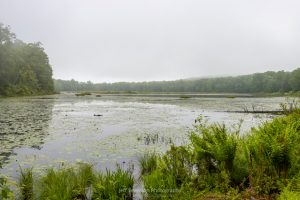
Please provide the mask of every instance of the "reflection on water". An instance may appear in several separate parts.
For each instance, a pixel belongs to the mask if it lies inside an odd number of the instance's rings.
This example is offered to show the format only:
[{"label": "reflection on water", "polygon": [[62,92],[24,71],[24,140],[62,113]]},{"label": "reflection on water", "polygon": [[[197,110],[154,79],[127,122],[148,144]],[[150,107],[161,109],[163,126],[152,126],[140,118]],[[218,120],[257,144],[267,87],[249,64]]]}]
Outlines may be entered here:
[{"label": "reflection on water", "polygon": [[0,104],[1,115],[0,113],[1,152],[2,160],[13,151],[15,155],[10,155],[8,161],[0,172],[8,174],[15,175],[19,165],[23,167],[34,166],[34,170],[42,170],[47,167],[64,163],[73,163],[80,160],[93,163],[98,170],[108,168],[113,169],[116,163],[126,164],[131,163],[137,164],[137,158],[147,151],[165,152],[169,147],[169,143],[173,143],[178,145],[188,143],[187,134],[197,116],[202,115],[210,121],[224,123],[230,126],[238,123],[240,119],[245,120],[241,128],[244,132],[270,118],[270,115],[264,115],[236,113],[229,113],[224,111],[241,110],[254,107],[265,110],[275,110],[279,108],[279,103],[284,101],[284,98],[200,98],[181,99],[174,97],[149,97],[107,96],[97,97],[93,96],[77,97],[73,94],[60,94],[55,100],[51,99],[20,98],[12,99],[1,99]]},{"label": "reflection on water", "polygon": [[47,129],[52,116],[52,109],[54,104],[53,100],[18,98],[10,98],[6,99],[1,99],[0,104],[0,166],[4,163],[13,152],[13,148],[25,146],[40,149],[44,139],[47,134]]}]

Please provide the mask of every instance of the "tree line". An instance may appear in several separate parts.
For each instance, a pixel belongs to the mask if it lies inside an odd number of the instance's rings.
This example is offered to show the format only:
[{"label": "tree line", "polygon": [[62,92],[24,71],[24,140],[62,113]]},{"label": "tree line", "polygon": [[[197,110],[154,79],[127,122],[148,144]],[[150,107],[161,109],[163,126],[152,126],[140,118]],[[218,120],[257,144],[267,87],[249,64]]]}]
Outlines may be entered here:
[{"label": "tree line", "polygon": [[49,63],[48,57],[44,50],[39,42],[35,43],[26,43],[16,38],[16,35],[10,31],[10,27],[4,25],[0,23],[0,96],[14,96],[25,95],[48,94],[53,93],[54,87],[52,76],[52,69]]},{"label": "tree line", "polygon": [[153,92],[191,92],[214,93],[270,93],[281,92],[300,91],[300,68],[298,68],[291,72],[285,71],[277,71],[279,72],[270,71],[262,73],[257,73],[248,75],[244,75],[232,77],[206,78],[194,79],[187,79],[171,81],[136,82],[127,82],[105,83],[93,83],[89,81],[87,82],[79,82],[73,79],[71,80],[54,80],[56,91],[122,91]]}]

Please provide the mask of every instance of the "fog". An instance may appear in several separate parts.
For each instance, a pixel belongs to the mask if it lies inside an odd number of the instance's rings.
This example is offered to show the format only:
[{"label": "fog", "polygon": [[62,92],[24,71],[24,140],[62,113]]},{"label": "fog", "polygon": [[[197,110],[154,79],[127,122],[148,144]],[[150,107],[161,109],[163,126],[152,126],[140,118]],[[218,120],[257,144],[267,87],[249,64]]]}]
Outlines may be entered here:
[{"label": "fog", "polygon": [[258,1],[236,0],[111,0],[50,0],[0,0],[0,22],[11,26],[11,30],[16,33],[18,38],[26,42],[33,42],[40,41],[49,57],[53,70],[54,78],[65,79],[73,78],[80,81],[107,82],[130,81],[169,80],[196,77],[209,77],[244,74],[274,70],[292,70],[300,66],[300,1],[294,0],[279,1],[273,0]]}]

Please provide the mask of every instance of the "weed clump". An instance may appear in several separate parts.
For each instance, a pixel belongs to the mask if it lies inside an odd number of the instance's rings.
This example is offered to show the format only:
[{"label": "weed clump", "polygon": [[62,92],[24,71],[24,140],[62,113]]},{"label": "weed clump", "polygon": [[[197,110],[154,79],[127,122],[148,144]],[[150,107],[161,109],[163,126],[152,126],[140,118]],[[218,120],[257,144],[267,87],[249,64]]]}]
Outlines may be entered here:
[{"label": "weed clump", "polygon": [[77,93],[74,95],[79,96],[83,96],[92,95],[92,93],[88,92],[80,92],[82,93]]}]

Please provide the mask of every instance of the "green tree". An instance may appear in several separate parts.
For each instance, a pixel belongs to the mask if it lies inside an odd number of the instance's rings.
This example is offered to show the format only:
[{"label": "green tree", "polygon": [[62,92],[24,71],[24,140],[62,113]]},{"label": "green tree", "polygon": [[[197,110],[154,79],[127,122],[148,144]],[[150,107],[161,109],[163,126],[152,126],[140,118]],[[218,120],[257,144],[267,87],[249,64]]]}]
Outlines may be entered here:
[{"label": "green tree", "polygon": [[49,63],[48,57],[44,50],[41,46],[41,43],[25,43],[20,40],[16,39],[15,34],[10,31],[10,27],[0,24],[0,95],[5,96],[25,95],[44,94],[48,94],[53,92],[54,86],[52,76],[52,69]]}]

